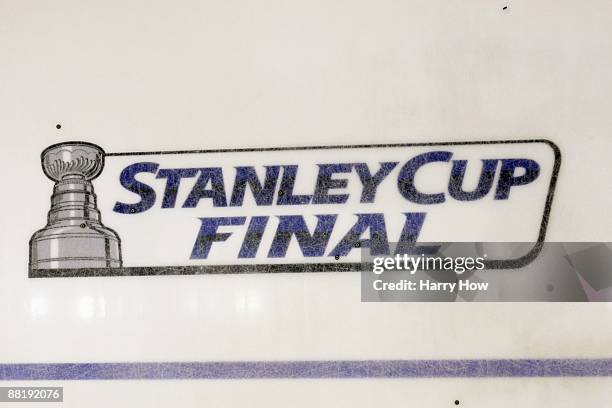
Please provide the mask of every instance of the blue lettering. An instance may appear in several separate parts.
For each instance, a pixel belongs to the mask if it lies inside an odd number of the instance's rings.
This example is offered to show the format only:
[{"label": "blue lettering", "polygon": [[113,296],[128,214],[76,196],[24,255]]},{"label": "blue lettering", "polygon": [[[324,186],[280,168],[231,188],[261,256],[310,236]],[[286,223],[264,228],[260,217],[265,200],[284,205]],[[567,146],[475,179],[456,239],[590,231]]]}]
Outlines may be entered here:
[{"label": "blue lettering", "polygon": [[277,201],[277,205],[301,205],[308,204],[313,196],[309,195],[293,195],[293,191],[295,183],[298,167],[297,165],[287,165],[283,167],[283,175]]},{"label": "blue lettering", "polygon": [[462,188],[467,165],[467,160],[455,160],[453,163],[449,185],[449,194],[458,201],[472,201],[477,200],[487,195],[491,188],[494,180],[498,160],[482,160],[482,168],[477,187],[472,192],[467,192]]},{"label": "blue lettering", "polygon": [[445,201],[444,193],[432,194],[428,194],[419,192],[414,185],[414,179],[417,171],[424,165],[433,162],[448,162],[454,153],[443,151],[435,151],[426,153],[416,156],[408,161],[402,168],[398,177],[398,187],[401,194],[408,200],[414,203],[421,204],[437,204]]},{"label": "blue lettering", "polygon": [[123,187],[129,191],[134,193],[140,196],[140,201],[135,204],[128,204],[120,202],[116,202],[113,211],[118,213],[129,214],[141,213],[149,209],[154,205],[156,198],[155,190],[147,184],[138,181],[134,178],[137,174],[145,172],[154,174],[160,166],[156,163],[148,162],[139,162],[126,167],[120,174],[120,182]]},{"label": "blue lettering", "polygon": [[[539,176],[540,168],[537,162],[527,159],[503,159],[497,189],[495,195],[495,200],[503,200],[508,199],[511,187],[515,186],[528,184],[533,181]],[[522,175],[518,177],[514,175],[516,168],[523,168],[526,172]]]},{"label": "blue lettering", "polygon": [[173,208],[175,207],[179,186],[180,188],[180,182],[182,178],[190,178],[195,176],[198,172],[198,168],[188,168],[184,169],[160,169],[155,178],[167,178],[166,186],[162,203],[162,208]]},{"label": "blue lettering", "polygon": [[[371,214],[355,214],[359,218],[351,229],[331,252],[328,256],[346,256],[351,250],[357,246],[364,248],[370,248],[370,255],[378,255],[389,254],[389,246],[386,229],[384,215],[380,213],[375,213]],[[362,234],[367,230],[370,231],[370,239],[361,239]]]},{"label": "blue lettering", "polygon": [[358,163],[354,165],[363,185],[363,188],[360,201],[362,203],[370,203],[374,202],[377,189],[380,184],[393,169],[397,166],[398,162],[382,162],[380,165],[380,169],[372,176],[366,163]]},{"label": "blue lettering", "polygon": [[[221,168],[202,168],[198,179],[192,190],[183,205],[183,208],[196,208],[201,198],[211,198],[215,207],[223,207],[227,206],[226,195],[224,185],[222,170]],[[209,182],[211,183],[211,189],[205,189]]]},{"label": "blue lettering", "polygon": [[317,178],[315,192],[312,201],[313,204],[341,204],[347,202],[349,195],[347,194],[340,194],[330,195],[329,192],[330,189],[346,188],[348,184],[348,180],[344,179],[332,179],[332,175],[336,173],[350,173],[352,170],[352,164],[318,164],[319,169],[319,173]]},{"label": "blue lettering", "polygon": [[230,206],[241,206],[243,202],[247,183],[248,183],[253,194],[256,204],[262,206],[268,206],[272,204],[275,189],[280,170],[280,166],[266,166],[266,174],[263,188],[258,178],[254,167],[250,166],[246,167],[236,167],[236,177],[230,202]]},{"label": "blue lettering", "polygon": [[302,252],[305,257],[310,257],[323,256],[336,221],[337,215],[316,215],[318,221],[314,233],[310,234],[307,226],[302,216],[297,215],[293,216],[279,216],[279,224],[268,255],[269,258],[285,257],[292,236],[295,236]]},{"label": "blue lettering", "polygon": [[208,256],[213,242],[219,242],[226,241],[232,233],[218,233],[217,231],[219,226],[231,226],[242,225],[246,222],[246,217],[219,217],[217,218],[199,218],[201,221],[201,226],[191,254],[191,259],[206,259]]}]

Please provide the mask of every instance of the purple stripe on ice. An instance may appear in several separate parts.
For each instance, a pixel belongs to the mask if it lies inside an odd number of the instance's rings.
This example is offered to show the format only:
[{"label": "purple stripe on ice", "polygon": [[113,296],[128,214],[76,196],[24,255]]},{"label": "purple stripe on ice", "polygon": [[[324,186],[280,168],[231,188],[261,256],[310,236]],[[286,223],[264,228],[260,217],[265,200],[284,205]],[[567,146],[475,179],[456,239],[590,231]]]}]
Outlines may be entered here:
[{"label": "purple stripe on ice", "polygon": [[142,362],[122,363],[52,363],[0,364],[0,380],[89,380],[154,379],[249,379],[326,378],[404,378],[469,377],[479,378],[488,377],[593,377],[612,376],[612,359],[505,359],[503,360],[380,360],[358,361],[291,361],[233,362],[172,362],[150,363]]}]

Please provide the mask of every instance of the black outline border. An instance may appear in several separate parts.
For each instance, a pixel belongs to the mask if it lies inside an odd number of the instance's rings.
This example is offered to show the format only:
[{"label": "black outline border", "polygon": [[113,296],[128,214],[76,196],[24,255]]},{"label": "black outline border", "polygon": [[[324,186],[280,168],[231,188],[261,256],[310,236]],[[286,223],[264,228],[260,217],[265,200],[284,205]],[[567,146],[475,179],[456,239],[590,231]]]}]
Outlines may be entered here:
[{"label": "black outline border", "polygon": [[[250,264],[216,265],[165,266],[145,267],[93,268],[58,269],[29,269],[29,278],[76,277],[133,276],[183,275],[220,274],[271,273],[303,273],[326,272],[356,272],[363,271],[365,265],[361,263],[305,263],[301,264]],[[526,139],[524,140],[474,141],[416,143],[392,144],[370,144],[348,145],[258,148],[190,150],[106,153],[107,157],[120,156],[163,155],[176,154],[221,153],[276,151],[319,150],[340,149],[445,146],[510,144],[522,144],[543,143],[548,145],[553,151],[555,159],[537,241],[532,249],[522,257],[511,260],[486,260],[486,269],[511,269],[524,267],[535,259],[542,249],[545,238],[556,185],[561,164],[561,151],[555,143],[547,139]],[[48,146],[45,151],[57,145]],[[85,142],[71,142],[74,143],[89,144]]]}]

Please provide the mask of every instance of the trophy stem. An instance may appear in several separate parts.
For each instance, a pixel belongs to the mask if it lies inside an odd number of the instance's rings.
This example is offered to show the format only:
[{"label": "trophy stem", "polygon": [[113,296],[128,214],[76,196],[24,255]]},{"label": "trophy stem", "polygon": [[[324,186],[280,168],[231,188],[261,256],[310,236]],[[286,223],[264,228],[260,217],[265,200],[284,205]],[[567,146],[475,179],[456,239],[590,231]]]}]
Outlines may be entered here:
[{"label": "trophy stem", "polygon": [[86,180],[82,177],[77,176],[63,179],[55,183],[54,190],[51,200],[51,208],[48,215],[48,226],[63,221],[71,221],[83,223],[91,223],[100,224],[100,213],[97,208],[96,203],[96,198],[92,183]]}]

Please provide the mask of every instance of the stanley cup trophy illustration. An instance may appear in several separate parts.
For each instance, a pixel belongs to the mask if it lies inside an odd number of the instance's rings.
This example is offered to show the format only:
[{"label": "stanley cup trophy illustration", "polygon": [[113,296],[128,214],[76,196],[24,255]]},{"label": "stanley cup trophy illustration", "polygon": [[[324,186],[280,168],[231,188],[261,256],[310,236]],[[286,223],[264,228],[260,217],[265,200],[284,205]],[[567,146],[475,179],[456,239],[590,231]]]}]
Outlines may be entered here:
[{"label": "stanley cup trophy illustration", "polygon": [[91,180],[95,179],[102,171],[104,164],[104,151],[98,145],[82,142],[67,142],[48,147],[41,155],[43,171],[46,176],[55,182],[51,202],[47,225],[33,235],[30,241],[30,269],[95,268],[110,268],[122,266],[120,240],[118,234],[102,224],[100,212],[97,207],[96,198]]}]

